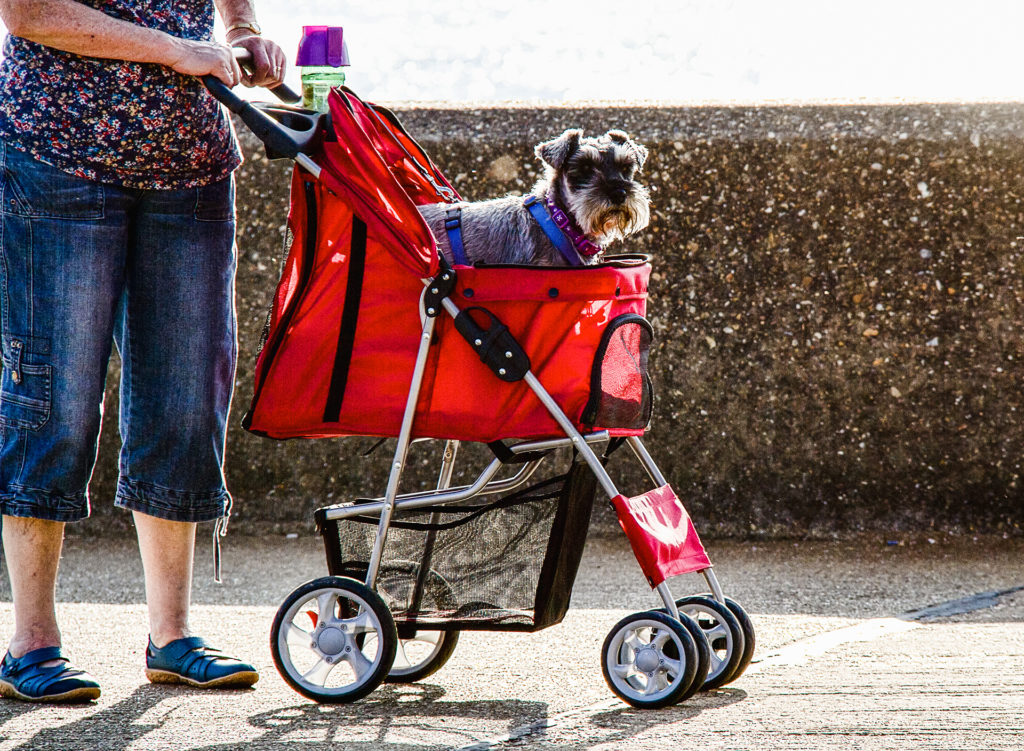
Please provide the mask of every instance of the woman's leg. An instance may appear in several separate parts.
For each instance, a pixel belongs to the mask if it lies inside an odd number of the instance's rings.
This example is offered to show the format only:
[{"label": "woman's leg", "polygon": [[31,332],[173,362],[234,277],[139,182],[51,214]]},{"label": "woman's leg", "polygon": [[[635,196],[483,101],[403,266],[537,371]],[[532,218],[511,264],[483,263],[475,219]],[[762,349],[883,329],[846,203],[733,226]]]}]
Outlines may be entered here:
[{"label": "woman's leg", "polygon": [[150,639],[160,649],[170,642],[191,635],[188,623],[196,524],[188,522],[174,522],[134,511],[133,515],[143,564],[150,625]]},{"label": "woman's leg", "polygon": [[14,632],[8,645],[11,656],[18,658],[35,649],[61,645],[61,636],[55,613],[55,589],[58,565],[63,541],[64,523],[28,518],[4,516],[2,537],[14,605]]},{"label": "woman's leg", "polygon": [[[0,511],[3,515],[3,541],[15,612],[15,629],[3,667],[4,695],[39,700],[60,699],[63,687],[20,678],[33,673],[32,665],[53,666],[53,661],[20,663],[18,659],[41,648],[60,647],[61,637],[55,615],[55,587],[65,523],[89,515],[87,486],[96,456],[115,307],[123,282],[126,195],[43,164],[0,143],[0,217],[1,221],[0,326],[3,371],[0,377]],[[71,684],[95,683],[78,676]]]},{"label": "woman's leg", "polygon": [[173,522],[205,522],[224,516],[230,501],[223,474],[224,448],[236,360],[234,293],[235,257],[232,181],[190,190],[147,191],[134,218],[125,291],[114,332],[122,361],[120,427],[122,444],[116,505]]},{"label": "woman's leg", "polygon": [[229,181],[188,191],[148,191],[139,206],[129,253],[129,273],[115,336],[122,357],[121,416],[122,445],[117,505],[133,510],[145,572],[152,642],[147,651],[147,676],[155,682],[182,682],[198,686],[249,686],[259,678],[253,667],[217,652],[189,633],[188,618],[196,522],[217,520],[228,512],[230,504],[223,473],[224,448],[237,351],[235,338],[233,182]]}]

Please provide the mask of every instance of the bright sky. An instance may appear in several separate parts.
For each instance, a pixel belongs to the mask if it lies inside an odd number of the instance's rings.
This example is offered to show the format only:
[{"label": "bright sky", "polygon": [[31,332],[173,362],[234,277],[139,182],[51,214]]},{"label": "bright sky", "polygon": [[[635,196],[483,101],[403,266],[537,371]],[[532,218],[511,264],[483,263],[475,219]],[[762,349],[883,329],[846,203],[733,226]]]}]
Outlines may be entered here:
[{"label": "bright sky", "polygon": [[380,100],[541,99],[663,99],[679,101],[858,100],[969,100],[1024,99],[1024,2],[1004,0],[951,1],[947,0],[647,0],[567,2],[560,0],[450,0],[441,3],[401,0],[373,3],[350,0],[298,0],[287,5],[258,0],[261,17],[290,53],[296,48],[303,23],[344,25],[352,59],[348,82],[361,94]]},{"label": "bright sky", "polygon": [[[1024,100],[1024,2],[1005,0],[950,1],[946,0],[619,0],[447,0],[437,3],[407,0],[367,3],[361,0],[256,0],[258,15],[267,35],[278,41],[293,59],[303,24],[343,25],[353,64],[347,71],[350,85],[362,95],[377,100],[659,99],[679,102]],[[297,87],[298,75],[292,70],[288,80]]]}]

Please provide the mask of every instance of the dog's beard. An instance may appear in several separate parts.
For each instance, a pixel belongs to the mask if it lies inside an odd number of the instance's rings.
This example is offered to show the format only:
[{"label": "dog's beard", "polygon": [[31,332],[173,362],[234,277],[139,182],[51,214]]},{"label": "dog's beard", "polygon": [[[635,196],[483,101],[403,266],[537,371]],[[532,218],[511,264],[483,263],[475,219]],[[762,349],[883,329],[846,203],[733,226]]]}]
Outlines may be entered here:
[{"label": "dog's beard", "polygon": [[645,188],[635,186],[622,204],[615,204],[602,196],[586,191],[566,191],[566,207],[589,239],[602,247],[641,230],[649,225],[649,199]]}]

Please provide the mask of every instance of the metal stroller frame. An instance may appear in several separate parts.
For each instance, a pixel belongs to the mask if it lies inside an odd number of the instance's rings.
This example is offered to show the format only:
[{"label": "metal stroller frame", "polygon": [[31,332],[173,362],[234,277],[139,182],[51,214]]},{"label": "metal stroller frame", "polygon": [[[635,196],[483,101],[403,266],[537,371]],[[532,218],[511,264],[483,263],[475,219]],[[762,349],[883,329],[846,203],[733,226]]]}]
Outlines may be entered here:
[{"label": "metal stroller frame", "polygon": [[[565,434],[563,438],[521,441],[508,447],[513,455],[529,457],[512,477],[497,479],[506,463],[495,457],[470,484],[451,486],[460,441],[446,441],[436,489],[400,494],[399,487],[413,441],[413,423],[437,320],[442,314],[457,319],[462,311],[449,295],[455,284],[455,271],[442,262],[438,276],[423,279],[424,290],[420,300],[422,330],[405,408],[384,496],[318,509],[317,524],[323,528],[359,517],[379,515],[371,554],[361,580],[340,576],[338,571],[299,587],[282,605],[272,629],[271,645],[277,667],[288,684],[304,695],[320,702],[348,702],[364,697],[384,681],[401,682],[423,678],[442,666],[452,651],[436,644],[427,656],[396,669],[393,661],[404,643],[417,638],[417,631],[397,628],[385,603],[377,593],[386,543],[395,513],[461,502],[474,497],[509,492],[529,482],[547,454],[559,449],[570,449],[585,463],[609,501],[622,496],[594,447],[607,446],[611,438],[607,430],[582,434],[528,366],[518,374]],[[754,630],[742,608],[727,598],[710,565],[698,570],[711,594],[676,598],[666,580],[654,585],[664,607],[629,616],[613,627],[603,649],[602,669],[611,691],[636,707],[661,707],[681,701],[698,690],[717,687],[737,678],[749,663],[754,649]],[[205,82],[217,98],[240,117],[266,145],[269,157],[289,157],[301,168],[318,179],[322,168],[308,156],[324,115],[244,102],[210,77]],[[656,489],[669,485],[640,438],[634,435],[624,439]],[[430,575],[433,538],[429,533],[416,574],[413,602],[418,605]],[[509,380],[505,367],[516,368],[518,343],[510,339],[502,361],[485,361],[497,377]],[[290,637],[304,643],[314,662],[308,670],[297,667],[290,654]],[[336,536],[324,534],[329,570],[342,558]],[[354,678],[346,684],[328,686],[335,667],[346,661]],[[307,614],[314,624],[310,632],[295,623]]]}]

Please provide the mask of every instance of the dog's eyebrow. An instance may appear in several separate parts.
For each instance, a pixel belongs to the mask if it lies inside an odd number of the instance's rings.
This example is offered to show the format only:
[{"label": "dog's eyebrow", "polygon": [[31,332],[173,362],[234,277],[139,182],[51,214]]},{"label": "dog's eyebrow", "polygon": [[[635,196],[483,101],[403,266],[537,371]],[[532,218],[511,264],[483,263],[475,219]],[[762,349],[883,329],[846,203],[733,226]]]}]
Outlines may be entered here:
[{"label": "dog's eyebrow", "polygon": [[625,145],[616,145],[614,151],[614,157],[616,165],[623,167],[635,167],[638,161],[635,150]]},{"label": "dog's eyebrow", "polygon": [[580,161],[584,161],[593,163],[601,161],[601,150],[592,145],[588,144],[581,147],[577,153],[576,158]]}]

